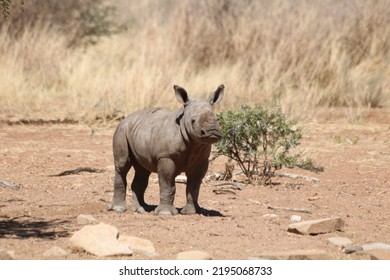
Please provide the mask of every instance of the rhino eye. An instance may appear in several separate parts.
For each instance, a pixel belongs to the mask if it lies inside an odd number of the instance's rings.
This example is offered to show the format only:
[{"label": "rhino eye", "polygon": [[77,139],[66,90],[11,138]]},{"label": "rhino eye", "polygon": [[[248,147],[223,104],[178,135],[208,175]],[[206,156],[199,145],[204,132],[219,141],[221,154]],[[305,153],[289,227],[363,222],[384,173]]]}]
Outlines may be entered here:
[{"label": "rhino eye", "polygon": [[197,120],[193,119],[191,120],[191,124],[195,124],[195,121]]}]

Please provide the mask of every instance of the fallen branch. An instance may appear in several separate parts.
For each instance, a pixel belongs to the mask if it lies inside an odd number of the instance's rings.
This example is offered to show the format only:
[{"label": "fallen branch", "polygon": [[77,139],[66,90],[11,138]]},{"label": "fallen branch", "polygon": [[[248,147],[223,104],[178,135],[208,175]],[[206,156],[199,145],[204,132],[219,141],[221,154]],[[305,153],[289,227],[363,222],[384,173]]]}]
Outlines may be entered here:
[{"label": "fallen branch", "polygon": [[104,170],[88,167],[80,167],[75,169],[69,170],[67,170],[54,175],[49,175],[50,177],[61,176],[65,176],[69,175],[78,174],[82,172],[96,173],[100,173],[104,172]]},{"label": "fallen branch", "polygon": [[228,181],[224,181],[222,182],[221,182],[213,184],[213,186],[227,186],[231,185],[233,187],[230,187],[230,188],[238,190],[243,190],[244,188],[244,186],[238,183]]},{"label": "fallen branch", "polygon": [[6,181],[0,181],[0,186],[9,188],[15,190],[21,189],[19,188],[22,186]]},{"label": "fallen branch", "polygon": [[313,177],[306,176],[302,175],[299,175],[287,173],[275,173],[274,175],[278,177],[286,177],[294,179],[303,179],[307,181],[314,182],[319,182],[320,180],[320,179]]},{"label": "fallen branch", "polygon": [[294,208],[280,207],[268,205],[266,205],[268,209],[276,210],[280,210],[294,212],[311,213],[311,211],[307,209],[301,208]]}]

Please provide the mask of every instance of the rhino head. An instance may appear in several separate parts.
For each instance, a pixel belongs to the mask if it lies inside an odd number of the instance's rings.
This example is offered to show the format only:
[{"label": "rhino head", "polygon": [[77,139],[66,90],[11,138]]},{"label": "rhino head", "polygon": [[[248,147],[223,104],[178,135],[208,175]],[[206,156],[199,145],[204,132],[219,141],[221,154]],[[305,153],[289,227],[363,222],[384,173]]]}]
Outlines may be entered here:
[{"label": "rhino head", "polygon": [[218,141],[221,137],[221,128],[218,122],[217,118],[212,109],[213,105],[214,105],[222,100],[224,92],[224,85],[220,85],[215,92],[211,94],[207,100],[194,100],[189,97],[186,90],[179,86],[175,85],[174,88],[177,100],[185,106],[179,111],[176,122],[180,126],[183,137],[186,141],[193,141],[205,144],[212,144]]}]

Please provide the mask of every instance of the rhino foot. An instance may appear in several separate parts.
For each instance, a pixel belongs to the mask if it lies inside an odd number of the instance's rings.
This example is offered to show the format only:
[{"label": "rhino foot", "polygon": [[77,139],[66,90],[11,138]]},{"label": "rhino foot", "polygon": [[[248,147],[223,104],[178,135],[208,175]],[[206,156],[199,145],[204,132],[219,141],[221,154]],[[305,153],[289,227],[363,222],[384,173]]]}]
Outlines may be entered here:
[{"label": "rhino foot", "polygon": [[139,206],[132,206],[132,211],[135,213],[144,213],[148,211],[149,208],[150,210],[150,206],[146,205],[147,206],[143,206],[137,205]]},{"label": "rhino foot", "polygon": [[125,212],[127,209],[126,205],[116,205],[112,203],[110,204],[109,205],[107,210],[110,211],[114,211],[120,213]]},{"label": "rhino foot", "polygon": [[160,205],[155,209],[154,214],[159,215],[176,215],[178,214],[178,210],[172,205]]},{"label": "rhino foot", "polygon": [[194,205],[190,204],[186,204],[180,212],[180,214],[187,215],[195,214],[200,212],[200,208],[199,211]]}]

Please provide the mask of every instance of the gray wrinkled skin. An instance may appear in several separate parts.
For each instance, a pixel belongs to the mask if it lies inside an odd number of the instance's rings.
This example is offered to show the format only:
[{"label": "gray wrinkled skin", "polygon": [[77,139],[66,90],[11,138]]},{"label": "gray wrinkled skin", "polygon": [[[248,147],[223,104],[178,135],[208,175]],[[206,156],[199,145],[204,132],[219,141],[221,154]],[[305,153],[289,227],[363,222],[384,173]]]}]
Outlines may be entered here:
[{"label": "gray wrinkled skin", "polygon": [[127,185],[126,176],[132,166],[135,170],[135,175],[131,185],[132,195],[132,211],[142,213],[149,207],[144,200],[144,195],[151,172],[157,172],[160,186],[160,202],[154,214],[163,214],[174,215],[178,213],[177,209],[173,205],[175,193],[175,177],[184,171],[188,179],[186,190],[187,202],[180,214],[194,214],[200,211],[198,200],[200,186],[208,168],[208,160],[211,149],[211,144],[217,142],[221,137],[219,124],[215,115],[212,110],[212,106],[221,101],[224,91],[224,86],[220,85],[214,93],[206,100],[199,101],[190,99],[185,89],[175,85],[174,89],[177,100],[184,106],[176,112],[172,112],[159,108],[140,110],[131,114],[118,125],[113,138],[113,148],[115,168],[114,195],[108,209],[120,212],[126,211],[126,189]]}]

